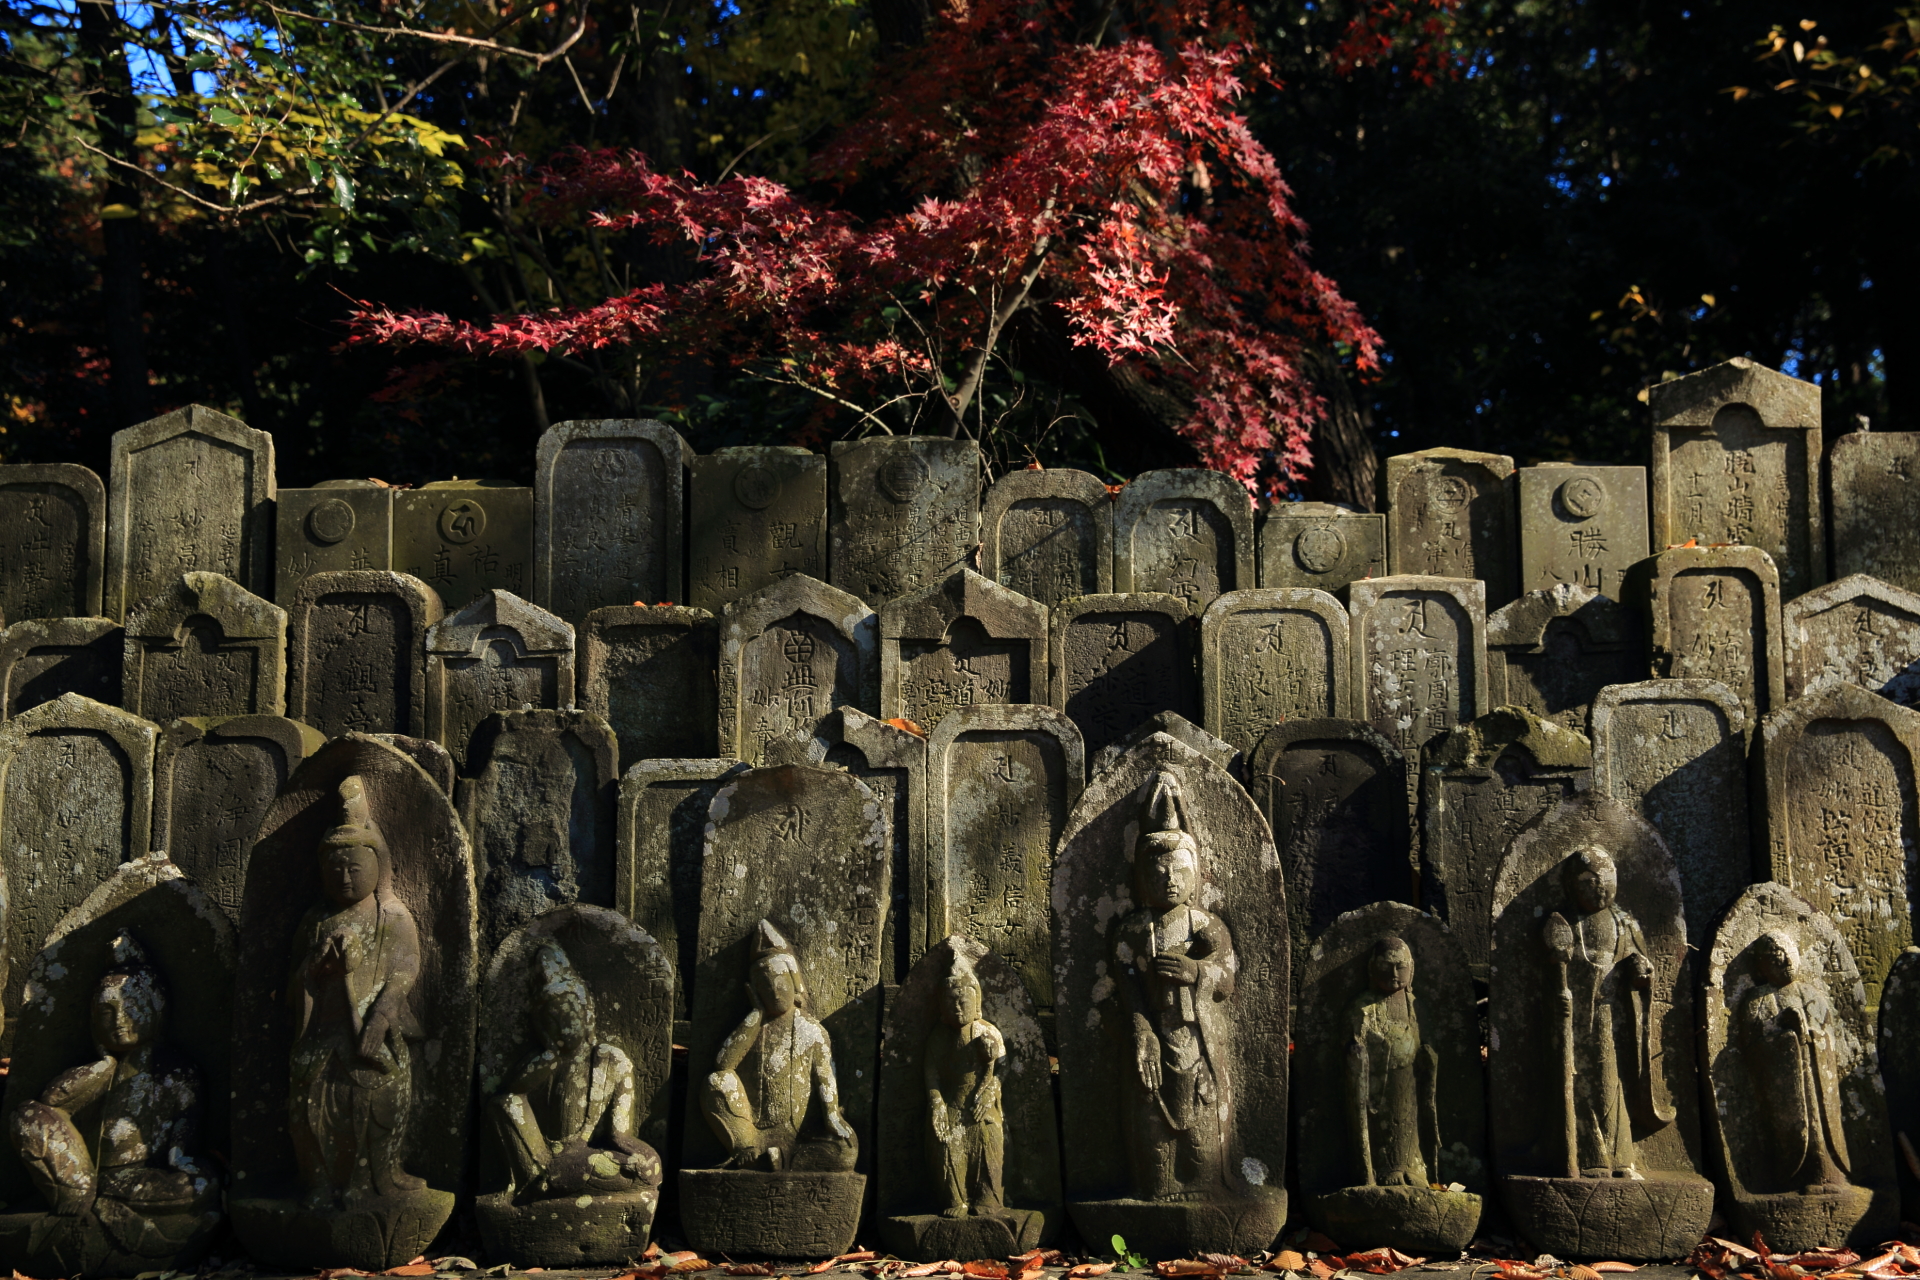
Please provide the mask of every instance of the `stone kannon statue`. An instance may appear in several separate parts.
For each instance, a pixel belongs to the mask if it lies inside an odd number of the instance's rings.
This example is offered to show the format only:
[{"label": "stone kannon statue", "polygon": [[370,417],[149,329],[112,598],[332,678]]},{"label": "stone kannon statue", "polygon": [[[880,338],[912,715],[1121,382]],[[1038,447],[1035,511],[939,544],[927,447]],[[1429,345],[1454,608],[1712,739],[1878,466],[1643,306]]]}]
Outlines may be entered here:
[{"label": "stone kannon statue", "polygon": [[1005,1137],[1001,1082],[996,1072],[1008,1055],[1002,1032],[982,1016],[983,990],[967,956],[956,951],[944,989],[939,1022],[930,1030],[925,1047],[925,1074],[931,1135],[929,1148],[938,1181],[946,1195],[945,1217],[988,1216],[1004,1212],[1003,1177]]},{"label": "stone kannon statue", "polygon": [[798,957],[783,935],[764,918],[753,931],[747,989],[754,1007],[720,1045],[713,1072],[706,1076],[700,1095],[701,1111],[729,1154],[720,1167],[772,1171],[853,1171],[858,1157],[858,1136],[841,1112],[830,1041],[825,1026],[806,1011],[807,992]]},{"label": "stone kannon statue", "polygon": [[1368,961],[1369,987],[1348,1006],[1347,1092],[1352,1139],[1359,1154],[1365,1185],[1427,1189],[1439,1149],[1436,1088],[1438,1071],[1436,1051],[1423,1041],[1413,990],[1414,958],[1410,947],[1400,937],[1386,936],[1376,941]]},{"label": "stone kannon statue", "polygon": [[1850,1162],[1843,1122],[1840,1057],[1837,1051],[1838,1015],[1819,973],[1803,972],[1797,944],[1785,932],[1769,930],[1754,942],[1754,974],[1760,981],[1747,992],[1737,1014],[1739,1042],[1764,1104],[1762,1114],[1772,1136],[1777,1184],[1808,1194],[1839,1194],[1848,1187]]}]

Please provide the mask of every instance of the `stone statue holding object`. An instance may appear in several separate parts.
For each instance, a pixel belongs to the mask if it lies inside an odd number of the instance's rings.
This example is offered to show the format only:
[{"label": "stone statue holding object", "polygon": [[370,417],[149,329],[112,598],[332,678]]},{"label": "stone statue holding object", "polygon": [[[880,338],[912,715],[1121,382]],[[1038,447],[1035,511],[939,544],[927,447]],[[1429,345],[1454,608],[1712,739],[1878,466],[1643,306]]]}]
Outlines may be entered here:
[{"label": "stone statue holding object", "polygon": [[1436,1097],[1437,1053],[1423,1041],[1412,988],[1414,953],[1401,938],[1390,936],[1377,940],[1368,963],[1369,988],[1354,1000],[1348,1011],[1347,1090],[1355,1145],[1360,1154],[1365,1186],[1426,1188],[1430,1182],[1427,1151],[1439,1149]]},{"label": "stone statue holding object", "polygon": [[925,1050],[925,1074],[932,1141],[929,1147],[947,1202],[942,1215],[949,1218],[996,1214],[1003,1210],[1004,1121],[1001,1083],[995,1071],[1008,1055],[1002,1032],[982,1016],[983,988],[964,954],[956,951],[945,987],[940,1021],[928,1035]]},{"label": "stone statue holding object", "polygon": [[1850,1160],[1842,1119],[1836,1010],[1818,973],[1803,974],[1797,945],[1784,931],[1765,932],[1755,945],[1754,971],[1761,982],[1748,992],[1738,1014],[1740,1037],[1766,1104],[1764,1111],[1775,1139],[1776,1179],[1806,1194],[1839,1191],[1847,1185]]}]

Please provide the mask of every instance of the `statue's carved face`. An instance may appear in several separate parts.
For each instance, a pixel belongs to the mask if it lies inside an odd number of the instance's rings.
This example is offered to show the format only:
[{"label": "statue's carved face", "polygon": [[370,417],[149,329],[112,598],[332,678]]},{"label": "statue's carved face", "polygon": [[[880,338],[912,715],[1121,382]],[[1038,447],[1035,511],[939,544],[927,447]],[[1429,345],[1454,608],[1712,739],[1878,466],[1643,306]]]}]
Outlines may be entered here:
[{"label": "statue's carved face", "polygon": [[1149,906],[1158,910],[1166,910],[1189,903],[1198,879],[1197,857],[1190,848],[1183,847],[1155,849],[1149,847],[1142,850],[1145,865],[1142,870],[1142,891]]},{"label": "statue's carved face", "polygon": [[1758,974],[1765,982],[1776,987],[1788,986],[1796,976],[1797,958],[1791,948],[1777,935],[1770,933],[1762,936],[1756,943],[1755,967]]},{"label": "statue's carved face", "polygon": [[151,982],[129,974],[119,973],[106,976],[96,990],[92,1013],[93,1030],[96,1043],[104,1050],[124,1054],[159,1035],[162,1011],[158,994]]},{"label": "statue's carved face", "polygon": [[1376,950],[1370,961],[1369,971],[1372,988],[1383,995],[1410,990],[1414,971],[1413,957],[1410,949],[1403,943],[1397,946]]},{"label": "statue's carved face", "polygon": [[794,1010],[798,1004],[797,970],[791,956],[776,955],[755,964],[750,974],[749,982],[755,1004],[765,1020],[782,1017]]},{"label": "statue's carved face", "polygon": [[329,848],[323,853],[321,871],[323,891],[328,899],[337,906],[345,907],[357,904],[373,894],[378,884],[379,870],[378,857],[372,848],[363,846]]},{"label": "statue's carved face", "polygon": [[977,983],[962,977],[949,978],[944,989],[944,999],[941,1009],[942,1018],[949,1026],[962,1027],[982,1017],[981,991]]},{"label": "statue's carved face", "polygon": [[1576,906],[1583,912],[1591,912],[1607,909],[1616,901],[1618,883],[1617,870],[1613,860],[1601,850],[1591,850],[1575,867],[1571,876],[1571,895]]}]

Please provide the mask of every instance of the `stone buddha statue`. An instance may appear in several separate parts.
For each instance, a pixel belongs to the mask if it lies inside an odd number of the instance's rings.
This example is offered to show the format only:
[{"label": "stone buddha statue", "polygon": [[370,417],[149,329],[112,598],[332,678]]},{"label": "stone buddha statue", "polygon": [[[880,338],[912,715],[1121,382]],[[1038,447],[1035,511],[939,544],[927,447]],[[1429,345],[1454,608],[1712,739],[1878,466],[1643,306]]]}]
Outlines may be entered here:
[{"label": "stone buddha statue", "polygon": [[1436,1099],[1437,1053],[1424,1043],[1413,992],[1414,956],[1402,938],[1390,936],[1376,940],[1368,961],[1369,987],[1348,1006],[1347,1096],[1354,1143],[1359,1153],[1365,1186],[1390,1186],[1426,1189],[1431,1180],[1426,1150],[1439,1150]]},{"label": "stone buddha statue", "polygon": [[1764,1118],[1773,1140],[1774,1171],[1781,1185],[1807,1194],[1836,1193],[1848,1186],[1850,1161],[1841,1107],[1839,1055],[1835,1044],[1839,1016],[1819,975],[1803,972],[1798,948],[1787,934],[1770,930],[1752,944],[1757,984],[1744,996],[1737,1015],[1739,1043],[1765,1104]]},{"label": "stone buddha statue", "polygon": [[998,1068],[1008,1055],[1001,1032],[982,1016],[982,985],[966,957],[956,951],[939,1006],[940,1019],[928,1034],[925,1049],[925,1075],[932,1141],[930,1148],[937,1178],[946,1195],[945,1217],[989,1216],[1003,1211],[1004,1114]]}]

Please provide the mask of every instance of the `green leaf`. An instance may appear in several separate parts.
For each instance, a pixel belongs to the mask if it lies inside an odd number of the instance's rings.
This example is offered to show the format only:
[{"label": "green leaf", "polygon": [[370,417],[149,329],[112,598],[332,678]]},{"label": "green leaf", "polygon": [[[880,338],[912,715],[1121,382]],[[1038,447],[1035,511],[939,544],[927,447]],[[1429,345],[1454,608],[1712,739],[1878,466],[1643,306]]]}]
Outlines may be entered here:
[{"label": "green leaf", "polygon": [[214,105],[209,112],[209,118],[216,124],[231,128],[237,128],[246,124],[243,118],[225,107]]},{"label": "green leaf", "polygon": [[249,185],[250,181],[244,173],[236,172],[229,181],[229,197],[231,202],[237,203]]},{"label": "green leaf", "polygon": [[[335,203],[344,210],[351,212],[354,206],[355,194],[353,185],[343,172],[335,168],[331,174]],[[337,256],[335,260],[344,262],[344,257]]]},{"label": "green leaf", "polygon": [[325,179],[325,172],[322,165],[315,157],[307,156],[304,161],[310,178],[316,185],[323,183]]}]

